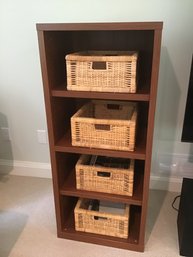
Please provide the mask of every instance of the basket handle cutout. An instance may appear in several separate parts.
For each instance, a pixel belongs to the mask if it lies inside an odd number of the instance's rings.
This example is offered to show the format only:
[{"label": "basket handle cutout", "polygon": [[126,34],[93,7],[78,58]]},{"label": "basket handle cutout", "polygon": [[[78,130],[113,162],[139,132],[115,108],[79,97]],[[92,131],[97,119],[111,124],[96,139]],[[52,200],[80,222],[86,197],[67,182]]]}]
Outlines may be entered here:
[{"label": "basket handle cutout", "polygon": [[110,177],[111,175],[111,173],[110,172],[98,171],[97,174],[97,176],[102,177]]},{"label": "basket handle cutout", "polygon": [[92,65],[92,69],[95,70],[106,70],[107,68],[106,62],[93,62]]},{"label": "basket handle cutout", "polygon": [[107,217],[95,216],[94,215],[94,220],[107,220]]},{"label": "basket handle cutout", "polygon": [[122,106],[118,104],[107,104],[107,109],[116,110],[121,110],[122,108],[121,109]]},{"label": "basket handle cutout", "polygon": [[96,130],[103,130],[110,131],[110,125],[102,124],[96,124],[94,125]]}]

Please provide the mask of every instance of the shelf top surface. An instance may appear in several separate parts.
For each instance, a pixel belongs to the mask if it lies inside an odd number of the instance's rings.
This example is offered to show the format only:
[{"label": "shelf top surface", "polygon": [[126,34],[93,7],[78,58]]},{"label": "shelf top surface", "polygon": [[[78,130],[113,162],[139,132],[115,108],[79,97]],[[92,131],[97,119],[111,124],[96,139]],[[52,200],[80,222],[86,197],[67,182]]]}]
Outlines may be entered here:
[{"label": "shelf top surface", "polygon": [[63,31],[68,30],[66,31],[75,30],[124,30],[161,30],[163,26],[163,22],[159,21],[154,21],[156,22],[129,22],[103,23],[40,23],[36,24],[36,27],[38,31]]},{"label": "shelf top surface", "polygon": [[95,155],[115,157],[126,158],[136,159],[145,160],[146,156],[145,151],[145,143],[143,142],[142,141],[141,145],[137,146],[135,151],[121,151],[111,150],[99,148],[92,148],[86,147],[72,146],[71,141],[71,137],[70,130],[68,133],[57,142],[54,148],[55,151],[62,152],[76,153],[85,154],[91,154]]},{"label": "shelf top surface", "polygon": [[100,92],[76,91],[69,91],[64,88],[66,87],[59,87],[56,89],[51,91],[53,96],[62,97],[89,98],[106,99],[125,100],[132,100],[145,101],[149,101],[149,99],[150,97],[147,89],[138,91],[137,93],[114,93],[104,92]]}]

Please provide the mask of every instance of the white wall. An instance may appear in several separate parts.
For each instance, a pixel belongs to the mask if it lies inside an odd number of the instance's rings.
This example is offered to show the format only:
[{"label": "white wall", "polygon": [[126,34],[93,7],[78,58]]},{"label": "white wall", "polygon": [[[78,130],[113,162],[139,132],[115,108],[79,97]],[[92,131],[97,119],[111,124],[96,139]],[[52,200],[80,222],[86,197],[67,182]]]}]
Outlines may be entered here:
[{"label": "white wall", "polygon": [[[46,123],[39,57],[35,23],[58,22],[99,22],[160,21],[164,21],[161,59],[161,61],[156,121],[153,168],[155,173],[160,169],[156,163],[157,160],[164,159],[164,153],[168,161],[170,154],[184,155],[187,156],[191,153],[191,145],[180,142],[181,133],[189,76],[190,67],[193,50],[193,29],[192,31],[193,17],[192,13],[193,7],[193,0],[137,0],[133,1],[129,0],[93,0],[35,0],[31,1],[21,0],[0,0],[0,126],[9,126],[11,134],[11,142],[0,142],[4,146],[0,153],[0,159],[11,159],[23,161],[49,163],[49,154],[48,145],[42,145],[37,142],[36,129],[46,129]],[[170,171],[166,168],[166,174]]]}]

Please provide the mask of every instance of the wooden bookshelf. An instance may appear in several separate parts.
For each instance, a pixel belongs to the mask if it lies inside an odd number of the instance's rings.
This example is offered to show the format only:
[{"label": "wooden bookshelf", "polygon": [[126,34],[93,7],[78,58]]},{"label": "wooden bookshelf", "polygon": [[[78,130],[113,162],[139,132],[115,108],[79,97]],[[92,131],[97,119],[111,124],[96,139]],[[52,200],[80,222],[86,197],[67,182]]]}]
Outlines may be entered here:
[{"label": "wooden bookshelf", "polygon": [[[37,24],[39,46],[44,92],[47,119],[52,170],[53,182],[57,227],[57,233],[59,237],[74,240],[87,242],[137,251],[144,251],[145,233],[151,162],[154,122],[160,54],[162,26],[162,22],[134,22],[130,23],[80,23],[58,24]],[[136,146],[133,152],[91,148],[72,146],[71,142],[70,123],[70,119],[75,112],[85,103],[93,99],[103,100],[128,101],[134,101],[138,103],[139,110],[136,139]],[[138,51],[140,56],[138,74],[139,72],[137,92],[133,94],[127,93],[90,92],[76,91],[68,91],[67,86],[65,56],[70,53],[92,49],[97,50],[115,50]],[[134,191],[131,197],[120,195],[81,190],[76,189],[75,166],[77,161],[81,154],[97,155],[104,156],[126,158],[135,160]],[[75,231],[74,213],[74,209],[79,197],[94,199],[105,200],[130,204],[129,237],[125,239],[82,232]]]}]

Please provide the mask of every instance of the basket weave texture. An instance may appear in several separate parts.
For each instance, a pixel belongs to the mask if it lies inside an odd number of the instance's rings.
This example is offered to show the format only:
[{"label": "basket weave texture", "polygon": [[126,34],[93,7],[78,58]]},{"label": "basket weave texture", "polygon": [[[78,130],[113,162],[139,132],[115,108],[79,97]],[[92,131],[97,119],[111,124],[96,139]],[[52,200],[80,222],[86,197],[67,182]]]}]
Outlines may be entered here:
[{"label": "basket weave texture", "polygon": [[123,238],[128,238],[129,222],[129,206],[125,204],[124,214],[113,214],[106,212],[100,212],[92,210],[89,210],[89,205],[91,200],[85,199],[79,199],[76,206],[74,210],[75,218],[75,230],[80,231],[99,234],[111,236]]},{"label": "basket weave texture", "polygon": [[129,51],[88,51],[86,52],[81,52],[69,54],[66,56],[67,76],[67,90],[89,91],[110,92],[134,93],[136,92],[137,76],[137,67],[138,53]]},{"label": "basket weave texture", "polygon": [[137,104],[133,102],[127,103],[122,102],[118,102],[92,101],[79,109],[71,118],[72,145],[77,146],[99,148],[117,150],[134,151],[135,141],[136,128],[137,114]]},{"label": "basket weave texture", "polygon": [[134,160],[123,159],[119,158],[103,157],[97,156],[81,155],[81,156],[77,163],[75,168],[76,170],[76,185],[77,189],[87,190],[92,191],[109,193],[123,195],[132,196],[133,192],[134,168]]}]

